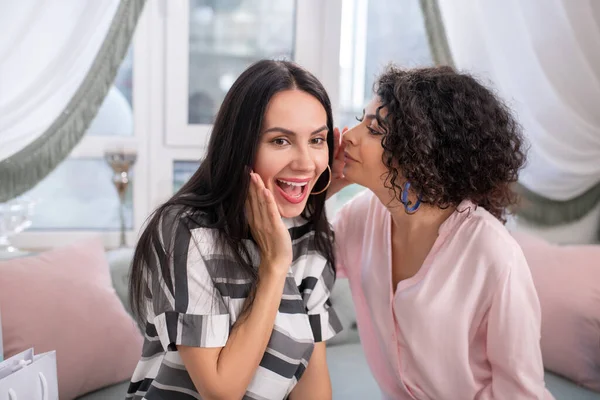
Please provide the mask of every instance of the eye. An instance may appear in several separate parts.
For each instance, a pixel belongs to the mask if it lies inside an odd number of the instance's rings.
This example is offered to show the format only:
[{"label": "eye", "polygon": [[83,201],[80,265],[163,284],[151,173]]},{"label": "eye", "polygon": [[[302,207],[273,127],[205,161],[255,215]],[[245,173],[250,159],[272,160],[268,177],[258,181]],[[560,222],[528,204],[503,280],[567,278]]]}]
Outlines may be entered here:
[{"label": "eye", "polygon": [[283,138],[277,138],[272,140],[272,143],[278,146],[284,146],[291,143],[287,139]]},{"label": "eye", "polygon": [[321,145],[322,144],[326,142],[326,139],[321,137],[318,137],[311,139],[311,144]]},{"label": "eye", "polygon": [[383,133],[377,130],[372,128],[373,127],[368,126],[367,128],[369,132],[369,134],[375,136],[379,136],[383,135]]}]

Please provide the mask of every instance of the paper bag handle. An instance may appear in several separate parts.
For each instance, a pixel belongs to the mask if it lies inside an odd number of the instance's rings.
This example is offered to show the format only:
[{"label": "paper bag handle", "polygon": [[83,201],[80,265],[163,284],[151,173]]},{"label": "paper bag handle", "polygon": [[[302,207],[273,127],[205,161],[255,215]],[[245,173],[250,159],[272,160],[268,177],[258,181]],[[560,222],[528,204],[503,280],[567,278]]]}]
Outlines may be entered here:
[{"label": "paper bag handle", "polygon": [[38,374],[41,382],[42,390],[42,400],[48,400],[49,395],[48,392],[48,386],[47,381],[45,377],[42,372],[39,372]]},{"label": "paper bag handle", "polygon": [[[39,372],[38,375],[39,376],[42,388],[42,400],[48,400],[48,386],[47,381],[45,377],[42,372]],[[10,388],[8,391],[9,400],[18,400],[18,398],[14,390]]]}]

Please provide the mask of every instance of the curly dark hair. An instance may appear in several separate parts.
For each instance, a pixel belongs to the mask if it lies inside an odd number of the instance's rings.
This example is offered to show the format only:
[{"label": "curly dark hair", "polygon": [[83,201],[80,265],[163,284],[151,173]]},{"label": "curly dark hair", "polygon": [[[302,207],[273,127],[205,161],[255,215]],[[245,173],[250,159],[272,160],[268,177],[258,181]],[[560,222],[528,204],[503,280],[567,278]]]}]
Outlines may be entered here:
[{"label": "curly dark hair", "polygon": [[[374,90],[382,104],[377,110],[377,120],[383,133],[382,145],[384,149],[383,161],[389,171],[385,183],[400,198],[404,178],[410,183],[412,189],[419,194],[423,203],[445,208],[457,205],[467,198],[477,205],[483,207],[504,223],[506,210],[517,202],[517,197],[511,186],[517,180],[519,171],[525,163],[526,151],[521,127],[513,117],[510,110],[494,93],[468,74],[456,72],[452,67],[424,68],[405,70],[389,65],[384,73],[376,79]],[[384,107],[388,114],[381,112]]]}]

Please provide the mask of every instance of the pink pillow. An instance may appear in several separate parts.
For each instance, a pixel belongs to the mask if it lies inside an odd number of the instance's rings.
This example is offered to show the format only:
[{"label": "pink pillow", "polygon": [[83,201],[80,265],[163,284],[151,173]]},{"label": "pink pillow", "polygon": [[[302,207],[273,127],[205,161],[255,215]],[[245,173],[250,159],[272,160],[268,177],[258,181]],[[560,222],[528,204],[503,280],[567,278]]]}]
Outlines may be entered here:
[{"label": "pink pillow", "polygon": [[542,316],[542,325],[541,346],[544,363],[547,369],[570,379],[581,385],[600,392],[600,245],[578,245],[562,246],[550,244],[538,238],[522,233],[512,233],[520,244],[530,267],[541,304]]},{"label": "pink pillow", "polygon": [[37,354],[56,349],[60,400],[69,400],[93,390],[129,379],[141,354],[142,337],[135,323],[125,310],[112,286],[109,268],[102,243],[95,239],[32,256],[18,258],[0,262],[0,303],[2,314],[5,358],[32,346]]}]

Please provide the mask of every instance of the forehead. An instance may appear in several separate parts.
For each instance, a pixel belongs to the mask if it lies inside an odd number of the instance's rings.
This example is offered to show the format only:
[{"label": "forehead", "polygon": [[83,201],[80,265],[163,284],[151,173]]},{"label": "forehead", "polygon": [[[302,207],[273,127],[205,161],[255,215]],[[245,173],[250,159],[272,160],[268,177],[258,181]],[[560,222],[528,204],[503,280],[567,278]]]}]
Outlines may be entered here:
[{"label": "forehead", "polygon": [[299,90],[288,90],[279,92],[272,97],[267,106],[264,118],[264,128],[267,129],[274,126],[278,126],[287,128],[316,127],[315,125],[321,126],[327,124],[327,115],[324,107],[318,99],[306,92]]},{"label": "forehead", "polygon": [[[373,97],[365,107],[365,114],[368,115],[376,115],[377,111],[377,110],[382,104],[379,98],[377,97]],[[384,108],[378,111],[383,118],[387,113],[387,110]]]}]

